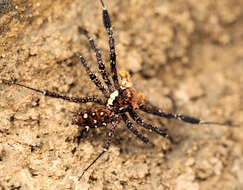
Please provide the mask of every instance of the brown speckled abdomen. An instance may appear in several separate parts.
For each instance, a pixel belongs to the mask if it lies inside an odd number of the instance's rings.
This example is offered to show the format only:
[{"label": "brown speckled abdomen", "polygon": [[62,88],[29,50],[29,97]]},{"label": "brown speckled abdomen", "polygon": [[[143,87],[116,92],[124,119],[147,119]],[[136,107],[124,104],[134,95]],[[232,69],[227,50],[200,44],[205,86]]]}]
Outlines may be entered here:
[{"label": "brown speckled abdomen", "polygon": [[98,106],[87,110],[85,110],[78,113],[74,119],[73,118],[72,124],[75,124],[81,127],[93,128],[102,127],[106,127],[107,124],[111,122],[112,115],[110,111],[110,110],[103,106]]}]

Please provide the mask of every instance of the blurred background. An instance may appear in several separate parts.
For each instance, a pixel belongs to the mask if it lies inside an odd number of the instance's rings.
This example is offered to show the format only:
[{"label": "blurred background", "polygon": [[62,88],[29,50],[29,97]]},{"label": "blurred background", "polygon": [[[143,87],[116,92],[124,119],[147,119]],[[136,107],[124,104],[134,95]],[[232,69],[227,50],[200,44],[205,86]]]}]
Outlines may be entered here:
[{"label": "blurred background", "polygon": [[[100,129],[93,131],[78,145],[75,138],[78,134],[77,126],[71,126],[73,113],[92,105],[78,105],[60,100],[48,98],[22,88],[0,84],[0,188],[5,189],[178,189],[194,190],[205,189],[238,190],[243,189],[243,134],[242,130],[243,116],[243,45],[243,0],[206,0],[202,1],[184,0],[104,0],[111,17],[116,45],[118,70],[128,70],[132,77],[133,85],[142,92],[151,103],[167,111],[187,114],[206,120],[240,125],[239,127],[221,126],[193,126],[177,121],[170,121],[139,112],[146,121],[166,130],[171,138],[166,139],[137,127],[141,132],[150,139],[153,145],[145,145],[127,131],[123,123],[120,124],[110,150],[86,174],[81,181],[77,180],[82,171],[101,150],[107,129]],[[106,33],[102,20],[102,8],[98,0],[52,0],[48,1],[26,0],[0,0],[0,78],[15,79],[20,83],[37,88],[45,89],[74,96],[101,95],[89,78],[79,62],[77,55],[81,53],[87,60],[92,69],[98,74],[95,57],[86,38],[77,31],[79,26],[88,30],[102,51],[104,61],[109,64],[109,52]]]}]

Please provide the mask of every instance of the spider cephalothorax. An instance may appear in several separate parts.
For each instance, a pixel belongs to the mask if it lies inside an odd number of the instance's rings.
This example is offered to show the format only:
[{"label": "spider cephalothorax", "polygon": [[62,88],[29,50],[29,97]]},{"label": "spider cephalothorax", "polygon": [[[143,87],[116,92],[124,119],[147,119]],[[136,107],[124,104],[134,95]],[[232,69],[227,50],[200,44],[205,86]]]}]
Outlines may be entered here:
[{"label": "spider cephalothorax", "polygon": [[143,104],[144,98],[144,96],[140,93],[138,92],[136,88],[130,87],[123,89],[119,89],[116,97],[113,102],[106,104],[116,113],[123,113],[129,111],[130,109],[134,110],[139,109],[139,107]]},{"label": "spider cephalothorax", "polygon": [[124,122],[128,130],[138,137],[138,138],[145,143],[150,142],[146,137],[137,130],[131,121],[128,116],[137,124],[144,128],[154,132],[164,137],[168,136],[165,131],[151,124],[145,123],[135,111],[138,110],[169,119],[176,119],[193,124],[221,124],[214,122],[208,122],[189,116],[165,112],[145,101],[144,95],[137,90],[136,88],[132,87],[130,76],[127,72],[120,72],[121,83],[119,84],[116,66],[116,59],[115,44],[109,14],[102,0],[100,0],[103,10],[103,21],[107,32],[110,51],[110,64],[112,83],[102,59],[100,50],[96,45],[94,41],[85,29],[79,27],[79,31],[86,36],[96,56],[99,71],[106,86],[103,86],[102,82],[97,77],[90,69],[84,57],[80,55],[80,60],[90,78],[93,82],[104,95],[104,99],[95,96],[79,97],[70,97],[46,90],[42,90],[34,88],[12,81],[0,78],[4,84],[11,85],[17,85],[37,92],[50,97],[62,99],[72,102],[79,103],[85,103],[92,102],[100,105],[79,112],[73,119],[72,124],[78,125],[80,130],[80,137],[84,132],[88,132],[90,128],[107,127],[109,130],[103,146],[103,151],[89,164],[87,168],[85,168],[81,176],[109,149],[112,138],[120,121]]}]

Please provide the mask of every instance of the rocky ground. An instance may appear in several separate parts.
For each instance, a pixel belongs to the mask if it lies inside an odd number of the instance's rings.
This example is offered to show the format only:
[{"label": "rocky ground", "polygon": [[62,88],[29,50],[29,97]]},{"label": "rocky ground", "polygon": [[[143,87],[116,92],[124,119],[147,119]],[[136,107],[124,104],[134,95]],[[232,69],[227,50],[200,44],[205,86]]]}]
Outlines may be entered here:
[{"label": "rocky ground", "polygon": [[[146,121],[167,130],[170,138],[166,139],[137,127],[141,132],[150,139],[153,145],[145,145],[126,129],[121,122],[109,151],[78,181],[82,171],[101,150],[107,129],[100,129],[93,131],[78,145],[76,139],[78,132],[77,126],[70,125],[74,113],[91,105],[81,105],[47,97],[22,88],[0,84],[0,189],[44,189],[117,189],[155,189],[202,190],[206,189],[237,190],[243,189],[243,125],[243,46],[243,1],[239,0],[198,1],[186,0],[150,0],[146,1],[130,0],[105,0],[113,23],[119,70],[128,70],[133,78],[133,85],[142,92],[155,105],[170,111],[192,115],[207,120],[240,125],[237,127],[212,125],[208,126],[194,126],[178,121],[170,121],[139,112]],[[0,78],[15,79],[21,84],[75,96],[102,95],[90,81],[76,56],[77,52],[83,54],[94,71],[97,67],[94,56],[85,37],[78,32],[78,26],[85,28],[92,34],[101,50],[107,64],[109,56],[106,33],[103,27],[101,13],[102,9],[98,0],[61,0],[40,1],[34,0],[0,0]]]}]

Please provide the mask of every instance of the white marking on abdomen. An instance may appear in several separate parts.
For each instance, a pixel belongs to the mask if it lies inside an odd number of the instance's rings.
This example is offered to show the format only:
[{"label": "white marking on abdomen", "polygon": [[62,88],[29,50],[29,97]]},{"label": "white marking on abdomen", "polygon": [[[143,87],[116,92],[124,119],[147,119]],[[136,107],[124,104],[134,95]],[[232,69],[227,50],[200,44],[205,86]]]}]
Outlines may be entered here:
[{"label": "white marking on abdomen", "polygon": [[86,119],[88,118],[88,116],[86,112],[84,115],[83,113],[83,118]]}]

